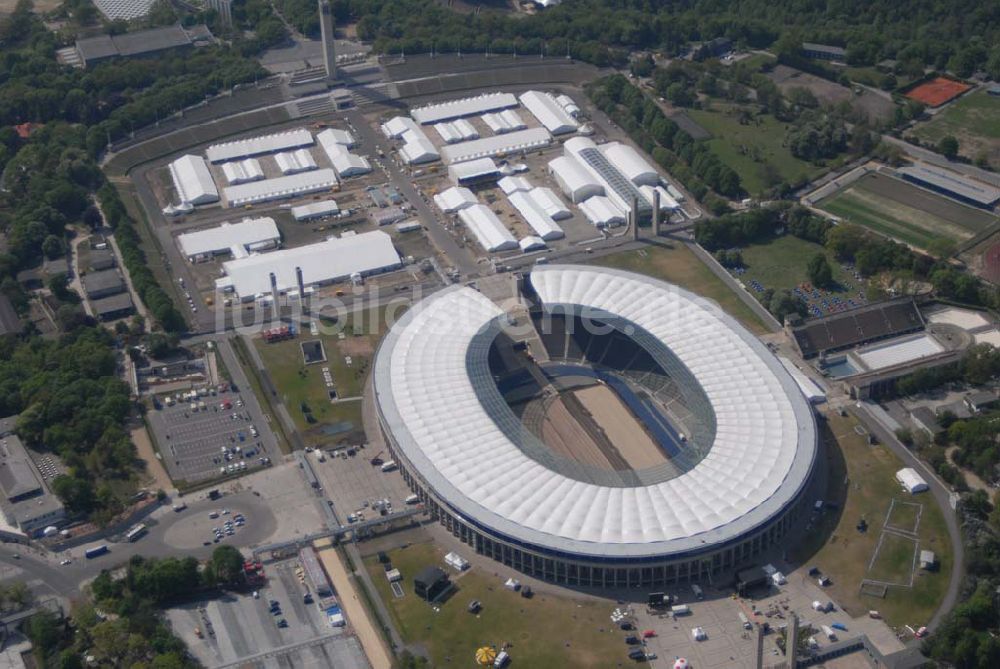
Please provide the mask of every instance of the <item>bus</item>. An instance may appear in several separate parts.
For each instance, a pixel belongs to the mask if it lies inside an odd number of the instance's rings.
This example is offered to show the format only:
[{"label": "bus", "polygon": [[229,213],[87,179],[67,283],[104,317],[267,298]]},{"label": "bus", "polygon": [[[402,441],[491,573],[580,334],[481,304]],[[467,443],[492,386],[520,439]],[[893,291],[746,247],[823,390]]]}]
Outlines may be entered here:
[{"label": "bus", "polygon": [[109,552],[109,547],[106,545],[101,545],[85,550],[85,557],[88,559],[96,558]]},{"label": "bus", "polygon": [[128,531],[126,535],[127,542],[134,542],[141,538],[148,530],[147,525],[140,523],[135,526]]}]

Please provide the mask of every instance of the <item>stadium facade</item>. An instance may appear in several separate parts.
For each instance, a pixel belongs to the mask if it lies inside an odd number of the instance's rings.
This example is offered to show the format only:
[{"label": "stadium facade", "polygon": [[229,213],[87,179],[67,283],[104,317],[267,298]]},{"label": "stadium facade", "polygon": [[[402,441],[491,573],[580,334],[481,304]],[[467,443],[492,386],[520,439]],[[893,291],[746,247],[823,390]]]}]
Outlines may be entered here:
[{"label": "stadium facade", "polygon": [[[603,350],[592,359],[567,336],[563,349],[533,338],[534,346],[557,350],[549,369],[585,368],[612,388],[640,387],[643,379],[656,379],[656,388],[669,388],[686,412],[685,430],[669,458],[656,466],[599,468],[556,452],[531,433],[515,414],[498,384],[495,366],[499,341],[513,341],[511,315],[472,287],[452,286],[419,302],[396,323],[378,348],[374,370],[374,391],[381,424],[392,457],[433,518],[476,551],[537,578],[566,585],[603,588],[653,587],[701,579],[750,563],[766,549],[780,543],[810,504],[807,494],[817,454],[817,433],[813,413],[790,375],[768,349],[717,306],[675,286],[619,270],[569,265],[537,266],[525,280],[524,294],[537,318],[594,319],[613,339],[581,344],[588,350]],[[656,391],[649,387],[631,399],[638,405]]]}]

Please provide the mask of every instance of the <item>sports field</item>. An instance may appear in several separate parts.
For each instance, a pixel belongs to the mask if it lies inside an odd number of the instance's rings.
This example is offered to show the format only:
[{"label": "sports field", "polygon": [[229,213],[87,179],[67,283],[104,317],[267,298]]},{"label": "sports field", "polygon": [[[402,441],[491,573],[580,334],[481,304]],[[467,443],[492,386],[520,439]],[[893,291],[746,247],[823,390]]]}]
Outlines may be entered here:
[{"label": "sports field", "polygon": [[631,469],[642,469],[662,464],[665,460],[663,452],[653,441],[615,392],[605,385],[595,385],[588,388],[575,391],[575,395],[605,433]]},{"label": "sports field", "polygon": [[973,160],[983,152],[994,167],[1000,166],[1000,97],[992,96],[980,89],[963,97],[932,117],[929,121],[919,124],[912,134],[924,142],[934,144],[944,137],[950,135],[958,140],[960,154]]},{"label": "sports field", "polygon": [[[365,564],[404,641],[425,650],[431,667],[474,667],[475,650],[483,646],[509,644],[514,667],[617,667],[625,660],[627,651],[620,632],[608,619],[614,603],[572,598],[568,590],[565,596],[539,592],[529,600],[503,587],[504,577],[474,567],[458,575],[443,564],[444,551],[431,543],[417,543],[387,553],[392,565],[402,573],[403,598],[394,597],[381,566],[374,557],[365,559]],[[457,589],[449,598],[432,606],[418,598],[413,591],[413,578],[423,567],[437,565],[447,569]],[[470,614],[466,607],[473,599],[482,603],[481,612]]]},{"label": "sports field", "polygon": [[740,109],[734,105],[715,102],[703,109],[697,110],[687,110],[688,115],[699,125],[712,134],[709,144],[720,160],[738,173],[744,188],[751,194],[757,194],[783,181],[793,184],[814,178],[827,170],[823,167],[818,167],[794,157],[783,144],[786,132],[785,125],[771,116],[761,114],[745,124],[740,123]]},{"label": "sports field", "polygon": [[937,77],[918,85],[904,93],[905,97],[918,101],[930,107],[937,107],[969,90],[971,86],[955,80],[943,77]]},{"label": "sports field", "polygon": [[761,334],[769,331],[752,310],[688,248],[679,242],[669,245],[665,243],[650,245],[638,250],[618,253],[595,259],[592,264],[635,272],[678,285],[718,303],[721,308],[738,319],[753,332]]},{"label": "sports field", "polygon": [[880,174],[868,174],[844,189],[818,203],[818,207],[842,219],[868,228],[878,233],[898,240],[917,248],[927,250],[935,239],[945,239],[959,244],[998,222],[997,218],[987,212],[972,208],[922,189],[898,179]]},{"label": "sports field", "polygon": [[569,411],[561,396],[550,400],[536,400],[546,406],[540,432],[542,441],[555,452],[563,456],[596,468],[613,469],[607,456],[579,422]]},{"label": "sports field", "polygon": [[[835,600],[852,616],[864,615],[867,610],[879,610],[891,626],[909,624],[915,628],[926,623],[933,614],[947,586],[951,567],[952,551],[941,510],[927,493],[912,497],[903,493],[894,476],[903,465],[884,445],[871,446],[857,430],[859,423],[852,417],[842,417],[831,411],[819,424],[824,445],[822,453],[827,474],[827,491],[823,499],[837,504],[839,508],[826,510],[811,524],[808,536],[790,551],[790,558],[797,563],[816,566],[833,581],[829,588]],[[934,551],[941,563],[937,572],[915,571],[912,587],[889,587],[885,599],[860,592],[861,579],[870,578],[896,583],[910,583],[914,542],[902,537],[898,529],[916,521],[910,507],[901,507],[898,502],[916,502],[921,504],[919,527],[914,535],[920,548]],[[897,534],[881,531],[894,498],[898,501],[890,517],[890,529],[897,528]],[[868,524],[864,533],[856,528],[863,518]],[[876,557],[875,549],[884,533],[883,545]],[[874,556],[873,573],[868,571]]]}]

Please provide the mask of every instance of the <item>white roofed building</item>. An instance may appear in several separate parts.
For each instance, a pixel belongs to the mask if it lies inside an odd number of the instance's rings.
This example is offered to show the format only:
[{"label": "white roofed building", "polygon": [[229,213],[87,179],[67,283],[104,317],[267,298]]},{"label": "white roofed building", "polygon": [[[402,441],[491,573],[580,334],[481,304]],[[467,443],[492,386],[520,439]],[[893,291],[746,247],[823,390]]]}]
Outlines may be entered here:
[{"label": "white roofed building", "polygon": [[529,235],[519,240],[518,244],[522,252],[526,253],[543,250],[547,248],[547,245],[541,237],[533,235]]},{"label": "white roofed building", "polygon": [[575,159],[565,156],[560,156],[549,163],[548,170],[565,195],[574,203],[579,203],[595,195],[604,195],[604,187],[583,167]]},{"label": "white roofed building", "polygon": [[408,131],[416,129],[419,127],[417,123],[408,117],[401,116],[397,116],[382,124],[381,128],[386,137],[392,139],[400,139]]},{"label": "white roofed building", "polygon": [[231,207],[268,201],[291,198],[331,189],[339,183],[333,169],[323,168],[299,174],[279,177],[231,186],[223,189],[227,205]]},{"label": "white roofed building", "polygon": [[928,490],[928,485],[923,477],[918,474],[913,468],[903,468],[896,473],[896,479],[909,494],[914,494]]},{"label": "white roofed building", "polygon": [[490,158],[479,158],[477,159],[451,164],[448,169],[449,177],[454,184],[463,186],[496,181],[500,176],[500,171],[494,160]]},{"label": "white roofed building", "polygon": [[447,164],[466,161],[478,158],[498,156],[502,154],[514,154],[547,146],[553,141],[550,133],[544,128],[536,127],[449,145],[442,147],[441,152],[442,160]]},{"label": "white roofed building", "polygon": [[484,123],[496,134],[500,134],[523,129],[527,127],[515,109],[507,109],[499,112],[485,114],[481,117]]},{"label": "white roofed building", "polygon": [[679,204],[669,193],[669,192],[660,185],[653,186],[643,185],[638,188],[652,207],[654,199],[654,192],[658,192],[660,197],[659,204],[661,211],[674,211],[680,208]]},{"label": "white roofed building", "polygon": [[217,144],[209,146],[206,152],[209,162],[216,163],[282,151],[313,145],[315,140],[309,130],[303,128],[299,128],[294,130]]},{"label": "white roofed building", "polygon": [[296,221],[304,221],[338,214],[340,211],[338,204],[335,200],[320,200],[322,201],[312,202],[291,208],[291,212]]},{"label": "white roofed building", "polygon": [[489,252],[498,252],[517,248],[517,241],[497,217],[490,208],[482,204],[475,204],[458,211],[459,219],[476,238],[480,245]]},{"label": "white roofed building", "polygon": [[522,176],[508,176],[499,180],[497,184],[505,194],[509,195],[518,191],[530,191],[534,187],[528,179]]},{"label": "white roofed building", "polygon": [[522,105],[530,111],[548,131],[555,135],[564,134],[576,131],[579,124],[551,94],[544,92],[531,90],[521,95],[519,99]]},{"label": "white roofed building", "polygon": [[258,160],[254,158],[248,158],[246,159],[227,162],[222,164],[223,173],[228,183],[232,185],[264,179],[264,175],[263,171]]},{"label": "white roofed building", "polygon": [[620,226],[626,224],[626,218],[624,213],[608,198],[604,196],[593,196],[581,203],[579,207],[589,221],[596,227],[600,228]]},{"label": "white roofed building", "polygon": [[517,106],[517,98],[511,93],[488,93],[482,95],[433,104],[411,110],[412,119],[423,125],[491,112]]},{"label": "white roofed building", "polygon": [[355,137],[350,131],[333,128],[328,128],[317,134],[316,138],[321,144],[330,143],[340,144],[348,148],[353,148],[356,143]]},{"label": "white roofed building", "polygon": [[571,212],[551,189],[547,187],[538,187],[531,189],[529,195],[538,206],[546,215],[554,220],[562,220],[572,216]]},{"label": "white roofed building", "polygon": [[302,148],[291,151],[278,153],[274,156],[276,163],[283,174],[296,174],[301,172],[313,170],[317,168],[316,163],[308,149]]},{"label": "white roofed building", "polygon": [[468,188],[463,187],[453,186],[435,195],[433,199],[436,205],[445,213],[453,213],[472,205],[479,203],[476,197]]},{"label": "white roofed building", "polygon": [[538,204],[531,194],[523,191],[518,191],[510,194],[508,198],[511,204],[515,208],[536,234],[540,238],[546,241],[562,238],[565,234],[561,227],[553,221]]},{"label": "white roofed building", "polygon": [[404,134],[403,138],[405,142],[400,149],[400,154],[406,164],[421,164],[439,160],[440,156],[439,153],[433,144],[424,134],[411,131]]},{"label": "white roofed building", "polygon": [[617,142],[609,142],[599,147],[611,163],[636,186],[647,185],[656,186],[659,181],[659,176],[656,170],[631,146]]},{"label": "white roofed building", "polygon": [[280,234],[274,219],[267,217],[253,219],[248,218],[238,223],[223,223],[217,227],[182,234],[177,237],[177,243],[182,253],[192,262],[204,260],[223,253],[232,253],[236,258],[253,252],[277,247],[280,242]]},{"label": "white roofed building", "polygon": [[568,95],[560,94],[555,97],[556,101],[561,105],[566,112],[575,118],[581,111],[579,107]]},{"label": "white roofed building", "polygon": [[402,265],[388,233],[376,231],[330,239],[318,243],[234,260],[223,263],[226,276],[216,282],[219,287],[236,293],[243,302],[271,292],[270,274],[274,273],[279,292],[297,289],[296,268],[301,268],[305,286],[316,286],[346,279],[356,274],[365,276],[395,269]]},{"label": "white roofed building", "polygon": [[189,154],[182,156],[170,163],[169,169],[177,196],[181,204],[197,205],[215,202],[219,200],[219,193],[205,160],[198,156]]}]

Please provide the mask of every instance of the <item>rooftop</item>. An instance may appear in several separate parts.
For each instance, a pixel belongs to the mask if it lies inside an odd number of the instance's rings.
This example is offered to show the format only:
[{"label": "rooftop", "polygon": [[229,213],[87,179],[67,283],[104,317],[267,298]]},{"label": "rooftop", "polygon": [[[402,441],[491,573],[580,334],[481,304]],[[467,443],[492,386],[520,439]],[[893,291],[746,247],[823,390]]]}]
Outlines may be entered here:
[{"label": "rooftop", "polygon": [[92,306],[98,317],[104,317],[110,314],[114,314],[134,307],[130,294],[126,291],[118,294],[92,301]]},{"label": "rooftop", "polygon": [[911,297],[904,297],[894,300],[870,304],[856,309],[811,320],[792,329],[792,335],[802,355],[807,358],[829,351],[836,351],[879,339],[922,329],[925,323]]},{"label": "rooftop", "polygon": [[985,206],[990,206],[1000,200],[1000,189],[944,168],[922,164],[915,164],[897,168],[897,172],[904,176],[948,191],[967,199]]},{"label": "rooftop", "polygon": [[0,488],[8,500],[14,501],[29,496],[41,493],[44,489],[38,477],[27,453],[19,437],[13,434],[0,438]]},{"label": "rooftop", "polygon": [[168,49],[192,45],[192,38],[180,25],[174,25],[114,35],[102,35],[76,41],[76,48],[85,61],[94,61],[117,56],[126,57],[158,52]]},{"label": "rooftop", "polygon": [[89,273],[83,277],[83,283],[85,291],[89,294],[95,292],[99,292],[113,289],[124,290],[125,286],[124,280],[115,268],[107,270]]}]

